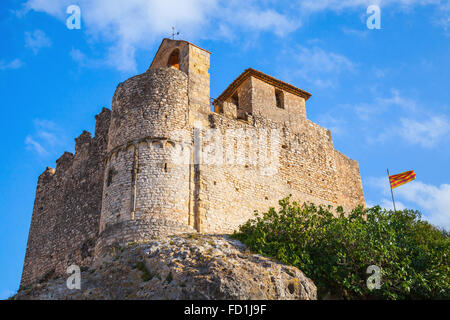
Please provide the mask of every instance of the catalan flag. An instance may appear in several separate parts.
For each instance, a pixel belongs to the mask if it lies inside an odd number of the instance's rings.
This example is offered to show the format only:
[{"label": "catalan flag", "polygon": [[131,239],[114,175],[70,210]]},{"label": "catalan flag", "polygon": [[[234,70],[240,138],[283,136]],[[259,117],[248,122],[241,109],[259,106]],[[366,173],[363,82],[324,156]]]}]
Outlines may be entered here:
[{"label": "catalan flag", "polygon": [[413,171],[409,171],[394,175],[389,175],[389,179],[392,190],[393,189],[407,183],[416,179],[416,175],[414,171],[412,170]]}]

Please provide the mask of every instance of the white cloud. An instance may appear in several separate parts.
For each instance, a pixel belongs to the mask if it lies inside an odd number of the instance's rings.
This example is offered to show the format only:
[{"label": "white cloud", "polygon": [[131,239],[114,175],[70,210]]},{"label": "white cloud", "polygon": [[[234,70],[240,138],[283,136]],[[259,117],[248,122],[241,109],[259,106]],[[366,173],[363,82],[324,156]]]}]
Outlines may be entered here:
[{"label": "white cloud", "polygon": [[423,211],[427,219],[433,224],[450,229],[450,184],[443,184],[439,186],[428,185],[419,181],[414,181],[396,189],[396,193],[399,197],[416,204],[423,209]]},{"label": "white cloud", "polygon": [[22,61],[19,59],[15,59],[9,62],[5,62],[4,60],[0,60],[0,71],[12,69],[17,69],[23,66],[24,65]]},{"label": "white cloud", "polygon": [[301,78],[321,88],[337,86],[337,76],[345,72],[352,72],[356,70],[357,65],[341,54],[327,51],[317,46],[311,47],[306,47],[298,45],[292,49],[285,50],[280,58],[284,61],[289,61],[289,71],[285,71],[287,77],[289,78],[296,77]]},{"label": "white cloud", "polygon": [[[291,19],[284,14],[271,9],[266,9],[256,0],[247,1],[191,0],[185,1],[171,0],[159,1],[137,0],[124,1],[118,0],[81,0],[77,2],[81,9],[82,28],[92,39],[108,43],[107,63],[122,71],[136,71],[135,51],[142,48],[149,49],[159,40],[170,35],[172,26],[176,26],[184,39],[213,38],[221,37],[232,39],[235,32],[272,32],[279,36],[290,33],[300,26],[299,18]],[[26,10],[31,10],[45,12],[62,20],[66,18],[65,9],[73,1],[59,0],[29,0],[26,4]]]},{"label": "white cloud", "polygon": [[237,6],[233,6],[227,9],[225,14],[227,17],[225,20],[236,26],[242,25],[251,30],[260,31],[272,31],[279,36],[283,36],[294,31],[302,25],[299,19],[295,20],[288,17],[273,10],[255,10],[255,7],[250,6],[244,10]]},{"label": "white cloud", "polygon": [[373,143],[380,143],[397,138],[401,138],[408,143],[414,145],[418,145],[425,148],[432,148],[441,145],[448,145],[450,141],[450,121],[446,115],[430,116],[426,115],[422,115],[422,117],[412,118],[402,117],[397,120],[395,124],[389,126],[382,129],[377,130],[379,133],[375,137],[369,136],[368,138],[368,142]]},{"label": "white cloud", "polygon": [[[405,208],[418,210],[423,214],[423,218],[427,220],[431,223],[439,227],[443,227],[450,231],[450,184],[443,184],[436,186],[430,184],[426,184],[418,180],[415,180],[406,184],[394,189],[394,195],[397,209],[401,209]],[[389,200],[390,192],[389,183],[387,177],[373,177],[366,179],[366,186],[374,189],[380,191],[380,199],[377,204],[369,200],[366,204],[372,206],[376,204],[388,209],[392,209],[392,200]]]},{"label": "white cloud", "polygon": [[[442,26],[446,32],[448,32],[450,29],[450,16],[443,16],[445,17],[441,17],[438,21],[438,24]],[[446,35],[450,35],[450,33],[447,33],[448,34]]]},{"label": "white cloud", "polygon": [[64,8],[71,4],[72,1],[69,0],[65,1],[60,1],[38,0],[29,0],[24,6],[24,10],[26,11],[33,10],[45,12],[51,15],[60,17],[61,18],[65,15],[65,11]]},{"label": "white cloud", "polygon": [[301,9],[309,12],[313,12],[326,10],[335,11],[341,11],[345,9],[366,8],[370,5],[379,5],[380,7],[397,6],[403,9],[408,9],[414,6],[421,5],[443,5],[444,1],[438,0],[303,0],[300,5]]},{"label": "white cloud", "polygon": [[25,140],[25,143],[28,150],[33,150],[39,154],[40,156],[44,156],[48,154],[47,150],[42,146],[39,142],[35,141],[31,135],[28,135]]},{"label": "white cloud", "polygon": [[320,125],[330,130],[333,136],[340,135],[347,133],[348,123],[341,115],[336,115],[329,113],[322,113],[318,116],[317,123]]},{"label": "white cloud", "polygon": [[405,118],[400,119],[401,126],[398,130],[399,135],[412,144],[417,144],[423,147],[434,147],[439,143],[444,141],[448,143],[450,142],[450,122],[446,116],[442,115],[443,116],[434,116],[427,119],[420,120],[416,120]]},{"label": "white cloud", "polygon": [[[199,39],[245,39],[259,32],[270,32],[282,37],[300,28],[305,17],[315,12],[328,10],[337,11],[345,9],[364,8],[371,4],[380,3],[404,8],[432,4],[444,6],[439,0],[387,0],[383,1],[371,0],[304,0],[296,4],[286,0],[282,1],[268,0],[263,1],[253,0],[242,1],[238,0],[170,0],[160,1],[138,0],[79,0],[75,3],[81,7],[82,29],[95,41],[102,41],[110,45],[107,54],[107,63],[122,71],[135,71],[136,67],[135,56],[137,50],[150,48],[163,37],[168,37],[171,33],[172,25],[181,31],[182,38],[193,41]],[[68,5],[74,4],[72,0],[28,0],[24,7],[24,11],[37,11],[44,12],[57,18],[64,22],[67,16],[65,11]],[[325,81],[315,78],[317,85],[326,87],[332,85],[332,81]]]},{"label": "white cloud", "polygon": [[389,71],[388,69],[383,69],[374,67],[372,68],[374,76],[377,78],[384,78]]},{"label": "white cloud", "polygon": [[[348,35],[355,36],[362,39],[367,38],[367,37],[369,34],[369,30],[367,29],[359,30],[346,27],[341,28],[341,29],[343,33]],[[366,26],[364,25],[363,25],[364,27]]]},{"label": "white cloud", "polygon": [[81,63],[85,63],[86,59],[87,59],[84,53],[77,49],[72,48],[70,54],[73,60],[79,62],[81,65]]},{"label": "white cloud", "polygon": [[313,12],[327,10],[339,11],[345,9],[349,8],[362,7],[366,7],[371,4],[377,4],[380,2],[377,0],[372,1],[370,0],[303,0],[300,5],[302,9],[308,11]]},{"label": "white cloud", "polygon": [[[366,206],[368,207],[372,207],[376,205],[378,205],[382,208],[386,209],[387,210],[393,210],[394,208],[393,203],[391,199],[384,198],[380,200],[379,203],[366,202]],[[402,202],[396,201],[395,204],[396,209],[399,210],[403,210],[407,208]]]},{"label": "white cloud", "polygon": [[65,138],[64,131],[51,121],[45,120],[40,120],[38,119],[34,121],[35,132],[33,134],[27,135],[25,139],[25,143],[26,149],[32,151],[36,152],[39,156],[43,156],[54,155],[59,151],[57,149],[64,145]]},{"label": "white cloud", "polygon": [[[386,199],[382,199],[380,206],[389,210],[393,210],[394,208],[394,202],[393,204],[392,200]],[[399,201],[397,201],[396,200],[395,205],[396,210],[402,210],[407,209],[406,205]]]},{"label": "white cloud", "polygon": [[72,48],[70,55],[74,61],[78,63],[81,67],[86,67],[93,68],[105,65],[104,61],[100,59],[94,59],[89,57],[79,49]]},{"label": "white cloud", "polygon": [[390,96],[378,96],[374,98],[371,102],[365,103],[361,103],[354,106],[345,105],[344,107],[348,108],[352,108],[356,113],[360,120],[367,121],[372,121],[375,116],[385,113],[387,111],[403,110],[404,111],[412,112],[417,110],[417,103],[413,100],[407,97],[401,96],[399,91],[392,88]]},{"label": "white cloud", "polygon": [[382,106],[397,106],[410,111],[414,111],[417,105],[415,101],[411,99],[401,96],[398,90],[394,89],[392,90],[392,94],[390,97],[386,97],[386,98],[382,97],[377,99],[377,103]]},{"label": "white cloud", "polygon": [[450,142],[450,119],[444,114],[432,113],[419,104],[415,100],[403,95],[394,88],[389,96],[376,96],[372,101],[355,104],[356,105],[343,104],[338,108],[350,110],[362,121],[362,127],[365,131],[368,143],[381,143],[395,139],[400,138],[411,144],[427,148],[431,148],[443,143]]},{"label": "white cloud", "polygon": [[[394,10],[398,10],[404,12],[412,12],[416,7],[433,6],[436,8],[434,15],[431,19],[431,22],[441,27],[445,32],[447,36],[450,36],[450,4],[448,0],[304,0],[299,3],[300,13],[306,16],[316,12],[328,11],[341,12],[345,10],[360,10],[362,20],[366,19],[366,13],[365,9],[370,5],[380,5],[382,17],[384,10],[389,9],[390,13]],[[365,34],[358,32],[352,32],[356,35],[361,37]],[[351,33],[351,30],[342,30],[346,33]]]},{"label": "white cloud", "polygon": [[365,190],[367,186],[369,188],[376,189],[377,191],[381,191],[383,196],[385,196],[390,195],[389,182],[387,176],[383,177],[370,177],[364,180],[365,184],[364,188]]},{"label": "white cloud", "polygon": [[52,46],[52,42],[42,30],[35,30],[31,33],[32,32],[26,32],[25,35],[25,47],[30,49],[32,50],[34,54],[36,54],[43,48]]},{"label": "white cloud", "polygon": [[447,36],[450,36],[450,2],[447,2],[446,5],[442,5],[440,9],[440,14],[437,18],[435,22],[435,23],[443,28]]}]

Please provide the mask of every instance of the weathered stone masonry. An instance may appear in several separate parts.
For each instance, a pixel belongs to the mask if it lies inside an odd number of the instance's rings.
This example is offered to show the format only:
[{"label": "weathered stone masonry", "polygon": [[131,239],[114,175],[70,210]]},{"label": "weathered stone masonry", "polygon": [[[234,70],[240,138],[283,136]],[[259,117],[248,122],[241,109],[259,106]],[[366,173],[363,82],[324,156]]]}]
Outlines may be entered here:
[{"label": "weathered stone masonry", "polygon": [[[348,210],[358,205],[365,205],[358,164],[334,149],[330,131],[321,127],[307,119],[305,103],[310,97],[309,93],[253,69],[245,70],[214,102],[215,112],[210,112],[209,52],[187,42],[164,39],[149,69],[144,73],[131,78],[119,84],[113,98],[111,111],[105,108],[98,114],[94,139],[88,132],[83,132],[76,140],[75,155],[67,152],[57,160],[56,170],[48,168],[39,176],[21,283],[22,286],[59,274],[63,274],[69,265],[88,266],[99,259],[111,244],[143,240],[163,235],[189,232],[228,233],[253,216],[254,210],[264,210],[277,205],[278,200],[290,194],[297,200],[332,206],[341,205]],[[212,154],[218,162],[205,161]],[[182,155],[183,161],[179,161],[173,154]],[[211,140],[211,131],[217,144]],[[261,140],[253,139],[256,133]]]},{"label": "weathered stone masonry", "polygon": [[103,160],[105,155],[107,143],[107,135],[110,119],[110,113],[109,109],[104,109],[96,118],[95,136],[92,140],[90,133],[84,131],[76,140],[75,155],[67,152],[58,159],[56,169],[47,168],[38,179],[35,201],[29,234],[21,284],[25,285],[39,278],[48,277],[65,272],[66,268],[73,263],[83,266],[91,265],[94,253],[93,249],[97,239],[99,224],[99,213],[101,209],[102,186],[103,176]]}]

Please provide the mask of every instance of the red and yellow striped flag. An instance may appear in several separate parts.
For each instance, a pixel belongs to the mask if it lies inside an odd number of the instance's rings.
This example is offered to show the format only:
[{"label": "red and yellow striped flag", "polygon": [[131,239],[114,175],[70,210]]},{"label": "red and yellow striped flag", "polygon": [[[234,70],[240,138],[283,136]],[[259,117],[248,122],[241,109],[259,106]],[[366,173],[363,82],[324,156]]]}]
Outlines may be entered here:
[{"label": "red and yellow striped flag", "polygon": [[416,179],[416,175],[414,171],[412,170],[413,171],[409,171],[394,175],[389,175],[390,184],[392,189],[393,189]]}]

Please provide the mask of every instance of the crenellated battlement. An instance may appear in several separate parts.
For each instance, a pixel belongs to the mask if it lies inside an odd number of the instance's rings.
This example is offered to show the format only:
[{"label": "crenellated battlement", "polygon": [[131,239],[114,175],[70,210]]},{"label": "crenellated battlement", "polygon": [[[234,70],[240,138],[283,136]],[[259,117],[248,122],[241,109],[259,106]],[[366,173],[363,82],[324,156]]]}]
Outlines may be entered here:
[{"label": "crenellated battlement", "polygon": [[39,176],[38,183],[46,183],[50,181],[53,177],[56,171],[53,168],[47,167],[45,171]]},{"label": "crenellated battlement", "polygon": [[106,139],[108,134],[110,124],[111,114],[111,110],[107,108],[102,108],[101,112],[95,116],[96,123],[95,130],[95,138],[98,139]]},{"label": "crenellated battlement", "polygon": [[47,168],[39,177],[21,284],[25,285],[55,274],[64,274],[69,265],[89,266],[102,260],[103,254],[108,253],[110,246],[186,232],[229,233],[253,216],[254,210],[265,211],[278,205],[278,200],[290,195],[298,202],[312,202],[318,205],[333,206],[341,205],[347,210],[365,204],[358,163],[335,150],[330,131],[307,119],[306,102],[312,94],[253,69],[247,69],[213,102],[214,112],[210,112],[209,52],[183,40],[164,39],[147,71],[124,81],[118,85],[112,99],[111,110],[104,107],[96,117],[95,136],[84,130],[75,140],[75,154],[66,151],[56,162],[56,169]]},{"label": "crenellated battlement", "polygon": [[90,145],[92,141],[92,137],[91,133],[87,131],[83,131],[78,138],[75,139],[75,154],[78,154],[80,150],[81,149]]},{"label": "crenellated battlement", "polygon": [[70,168],[73,162],[74,158],[74,157],[73,153],[69,152],[64,152],[64,153],[61,157],[56,160],[56,172],[65,171],[69,168]]},{"label": "crenellated battlement", "polygon": [[98,232],[101,207],[102,185],[104,170],[103,161],[106,151],[110,117],[110,110],[104,108],[100,114],[96,116],[96,134],[93,139],[90,132],[84,131],[75,140],[75,154],[66,151],[56,162],[56,170],[48,167],[39,177],[28,242],[21,285],[26,285],[40,278],[65,273],[67,266],[75,263],[81,266],[91,265],[93,258],[93,252]]}]

